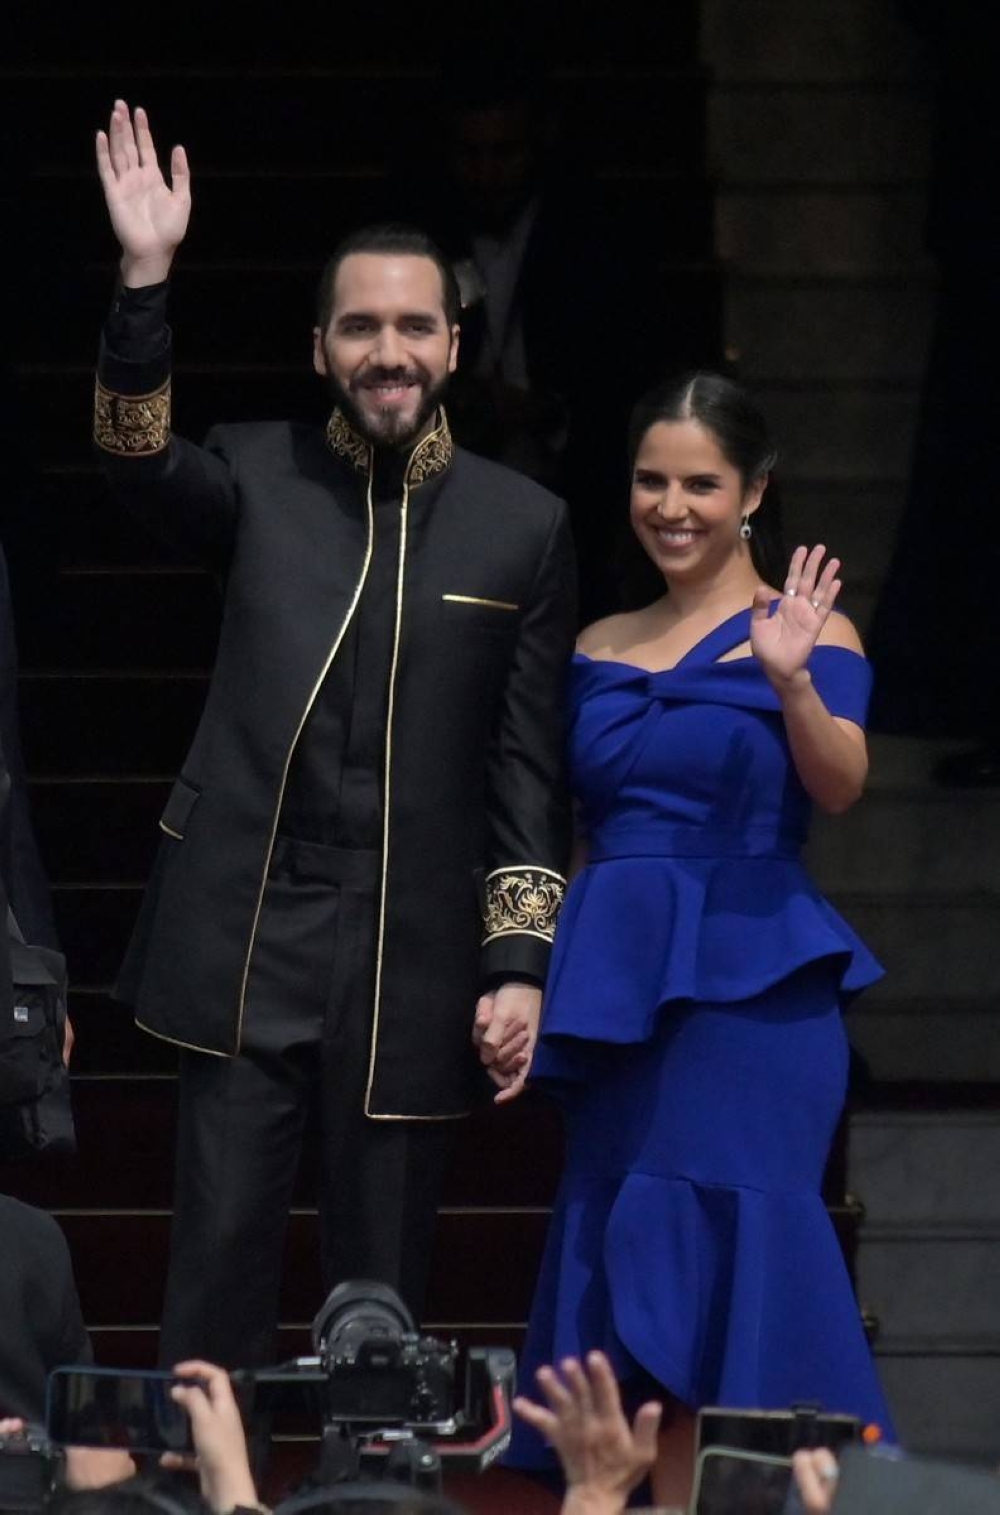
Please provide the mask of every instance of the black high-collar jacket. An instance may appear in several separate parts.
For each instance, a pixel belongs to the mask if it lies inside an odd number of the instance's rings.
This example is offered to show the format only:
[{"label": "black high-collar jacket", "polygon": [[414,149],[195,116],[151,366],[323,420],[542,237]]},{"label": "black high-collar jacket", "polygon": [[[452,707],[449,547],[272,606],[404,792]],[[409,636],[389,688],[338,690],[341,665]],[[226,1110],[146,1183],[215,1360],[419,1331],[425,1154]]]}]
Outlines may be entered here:
[{"label": "black high-collar jacket", "polygon": [[[447,1118],[467,1110],[478,1077],[470,1037],[475,1000],[485,981],[522,975],[543,979],[563,888],[569,830],[564,774],[564,688],[574,629],[574,573],[564,505],[528,479],[454,447],[443,416],[437,429],[412,450],[401,482],[399,543],[389,689],[372,1063],[365,1112],[375,1118]],[[297,742],[355,613],[371,553],[373,452],[337,412],[324,430],[287,423],[219,426],[200,449],[170,434],[169,342],[150,357],[126,357],[102,346],[94,433],[114,492],[158,531],[226,573],[226,595],[217,659],[197,735],[161,820],[164,838],[119,986],[147,1030],[185,1046],[228,1056],[239,1050],[250,959],[288,774]]]}]

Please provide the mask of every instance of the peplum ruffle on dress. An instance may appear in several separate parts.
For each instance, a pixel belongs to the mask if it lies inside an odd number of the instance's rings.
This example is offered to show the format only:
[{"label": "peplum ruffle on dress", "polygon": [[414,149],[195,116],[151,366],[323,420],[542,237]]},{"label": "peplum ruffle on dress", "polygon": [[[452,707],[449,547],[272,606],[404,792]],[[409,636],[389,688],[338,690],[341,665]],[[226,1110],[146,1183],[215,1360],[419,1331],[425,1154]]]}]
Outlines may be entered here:
[{"label": "peplum ruffle on dress", "polygon": [[[778,702],[754,657],[717,660],[749,639],[749,610],[717,627],[673,669],[654,674],[620,663],[575,658],[571,675],[573,776],[588,844],[588,865],[572,884],[559,921],[532,1079],[562,1101],[567,1125],[567,1164],[554,1210],[520,1373],[526,1393],[536,1366],[600,1346],[639,1392],[650,1378],[694,1410],[704,1404],[778,1409],[803,1400],[875,1421],[893,1435],[843,1257],[820,1194],[823,1171],[845,1093],[848,1055],[841,1014],[844,1003],[881,976],[881,969],[855,933],[817,891],[799,860],[811,806],[791,763]],[[861,656],[837,647],[819,647],[809,661],[813,682],[831,713],[863,724],[870,688],[869,666]],[[552,1455],[526,1427],[518,1426],[508,1460],[522,1466],[552,1467]]]}]

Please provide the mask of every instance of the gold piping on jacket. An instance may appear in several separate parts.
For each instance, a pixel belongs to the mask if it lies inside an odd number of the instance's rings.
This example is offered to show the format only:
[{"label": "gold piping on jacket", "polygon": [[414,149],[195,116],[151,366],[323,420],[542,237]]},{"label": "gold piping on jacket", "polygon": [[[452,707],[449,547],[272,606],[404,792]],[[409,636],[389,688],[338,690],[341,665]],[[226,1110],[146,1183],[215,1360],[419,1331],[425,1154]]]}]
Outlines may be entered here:
[{"label": "gold piping on jacket", "polygon": [[360,574],[350,605],[327,657],[311,691],[287,753],[274,812],[262,877],[253,919],[241,983],[237,1029],[237,1051],[240,1045],[250,967],[266,886],[290,765],[304,726],[357,608],[372,558],[374,532],[373,487],[374,471],[370,461],[366,502],[368,531],[365,555]]},{"label": "gold piping on jacket", "polygon": [[447,593],[442,595],[442,601],[462,604],[483,606],[505,611],[517,611],[521,608],[518,603],[483,597]]},{"label": "gold piping on jacket", "polygon": [[188,1050],[192,1050],[205,1055],[227,1058],[230,1054],[186,1042],[166,1035],[151,1028],[134,1016],[134,1024],[145,1033],[169,1044]]},{"label": "gold piping on jacket", "polygon": [[552,870],[537,866],[514,865],[493,870],[485,880],[486,906],[484,916],[483,946],[499,937],[513,933],[530,935],[551,943],[554,937],[557,919],[566,891],[565,878]]},{"label": "gold piping on jacket", "polygon": [[419,472],[419,482],[430,476],[419,462],[423,449],[432,443],[431,457],[437,461],[444,453],[434,440],[442,437],[449,462],[453,451],[446,420],[442,411],[442,423],[437,432],[431,433],[415,451],[405,472],[401,510],[396,596],[396,614],[386,719],[386,742],[384,768],[382,872],[376,952],[376,967],[372,1031],[371,1035],[368,1076],[364,1100],[364,1114],[374,1120],[403,1120],[423,1122],[464,1118],[468,1112],[451,1112],[439,1115],[410,1115],[375,1113],[370,1107],[375,1075],[380,1017],[387,900],[391,801],[392,740],[395,689],[401,633],[403,598],[405,582],[409,496],[415,464]]},{"label": "gold piping on jacket", "polygon": [[95,386],[93,435],[97,445],[104,450],[119,456],[141,456],[159,453],[169,444],[171,430],[171,383],[169,379],[154,392],[141,395],[122,395],[107,389],[98,379]]}]

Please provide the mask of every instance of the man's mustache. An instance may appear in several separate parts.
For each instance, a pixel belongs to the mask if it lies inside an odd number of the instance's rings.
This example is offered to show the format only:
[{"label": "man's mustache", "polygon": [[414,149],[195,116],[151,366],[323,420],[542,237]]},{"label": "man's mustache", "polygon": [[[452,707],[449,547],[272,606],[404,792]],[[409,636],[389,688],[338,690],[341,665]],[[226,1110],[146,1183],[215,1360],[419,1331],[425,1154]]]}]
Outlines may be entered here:
[{"label": "man's mustache", "polygon": [[385,384],[426,384],[427,380],[426,376],[420,369],[392,369],[384,368],[374,369],[368,368],[364,374],[356,377],[351,382],[351,389],[355,391]]}]

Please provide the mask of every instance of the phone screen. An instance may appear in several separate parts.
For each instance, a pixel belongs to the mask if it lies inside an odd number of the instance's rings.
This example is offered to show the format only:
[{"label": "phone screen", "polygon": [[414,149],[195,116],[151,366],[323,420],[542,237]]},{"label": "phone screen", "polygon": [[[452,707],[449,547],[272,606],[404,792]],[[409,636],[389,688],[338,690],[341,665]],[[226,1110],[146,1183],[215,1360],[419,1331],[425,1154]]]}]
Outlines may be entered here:
[{"label": "phone screen", "polygon": [[791,1480],[791,1463],[786,1459],[732,1449],[709,1448],[699,1457],[694,1507],[696,1515],[782,1515]]},{"label": "phone screen", "polygon": [[69,1367],[56,1369],[49,1375],[46,1419],[49,1438],[57,1444],[117,1448],[147,1452],[188,1452],[193,1449],[188,1413],[171,1399],[169,1389],[176,1380],[170,1372],[133,1372]]}]

